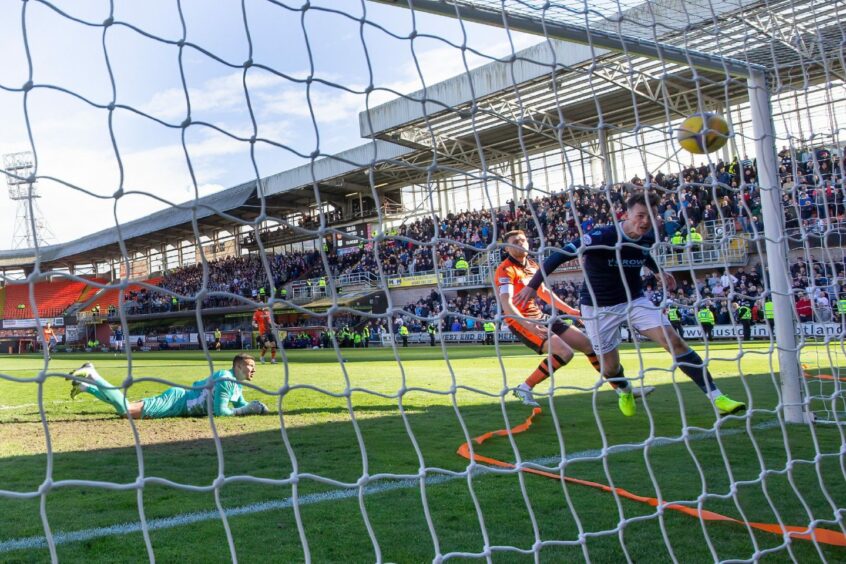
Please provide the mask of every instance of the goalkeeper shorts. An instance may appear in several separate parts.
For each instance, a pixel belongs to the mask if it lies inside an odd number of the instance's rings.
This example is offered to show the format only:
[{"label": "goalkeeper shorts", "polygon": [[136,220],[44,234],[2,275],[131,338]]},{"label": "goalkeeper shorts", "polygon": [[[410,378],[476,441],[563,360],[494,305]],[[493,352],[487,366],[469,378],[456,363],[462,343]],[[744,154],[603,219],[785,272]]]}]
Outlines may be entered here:
[{"label": "goalkeeper shorts", "polygon": [[187,390],[180,388],[169,388],[161,394],[157,396],[143,399],[142,418],[154,418],[177,417],[187,415],[187,404],[186,400]]}]

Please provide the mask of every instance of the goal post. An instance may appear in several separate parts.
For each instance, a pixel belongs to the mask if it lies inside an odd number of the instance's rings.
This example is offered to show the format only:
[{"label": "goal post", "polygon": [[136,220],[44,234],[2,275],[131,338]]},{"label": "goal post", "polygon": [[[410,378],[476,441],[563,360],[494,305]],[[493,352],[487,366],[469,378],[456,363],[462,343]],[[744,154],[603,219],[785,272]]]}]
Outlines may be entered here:
[{"label": "goal post", "polygon": [[774,308],[775,341],[777,345],[782,397],[782,407],[785,421],[791,423],[809,423],[807,404],[802,399],[800,350],[797,346],[795,331],[796,321],[793,295],[790,289],[787,266],[788,250],[786,239],[781,184],[777,174],[775,134],[772,116],[773,111],[766,75],[762,72],[751,72],[748,78],[750,106],[760,185],[762,189],[761,205],[764,227],[770,290]]}]

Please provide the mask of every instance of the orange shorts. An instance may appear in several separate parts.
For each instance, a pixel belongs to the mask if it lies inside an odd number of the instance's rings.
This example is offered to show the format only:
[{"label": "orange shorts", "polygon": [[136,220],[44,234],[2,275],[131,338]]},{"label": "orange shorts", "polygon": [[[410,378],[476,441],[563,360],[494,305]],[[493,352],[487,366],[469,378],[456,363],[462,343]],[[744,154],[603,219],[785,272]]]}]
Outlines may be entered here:
[{"label": "orange shorts", "polygon": [[[524,327],[516,319],[506,319],[506,323],[511,331],[524,344],[539,354],[543,353],[543,346],[549,338],[546,336],[540,336]],[[569,325],[564,323],[560,319],[556,319],[551,325],[549,334],[558,335],[562,335],[569,329]],[[544,316],[531,321],[543,324],[549,321],[549,316]]]}]

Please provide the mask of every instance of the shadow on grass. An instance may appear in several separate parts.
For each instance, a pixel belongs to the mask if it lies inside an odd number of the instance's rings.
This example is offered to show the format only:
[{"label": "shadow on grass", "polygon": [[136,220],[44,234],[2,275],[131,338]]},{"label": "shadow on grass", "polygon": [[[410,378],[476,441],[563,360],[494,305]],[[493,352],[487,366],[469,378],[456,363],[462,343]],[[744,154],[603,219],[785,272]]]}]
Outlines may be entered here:
[{"label": "shadow on grass", "polygon": [[[396,405],[355,393],[353,401],[359,436],[343,405],[293,409],[285,414],[286,445],[278,416],[216,419],[219,441],[214,439],[207,418],[139,421],[141,461],[127,421],[119,419],[50,420],[54,450],[51,480],[87,480],[109,482],[122,490],[70,484],[49,490],[44,503],[53,530],[70,531],[138,521],[138,495],[133,486],[141,473],[159,480],[144,485],[144,510],[148,519],[212,511],[196,524],[174,522],[154,536],[162,559],[180,557],[179,548],[195,542],[212,551],[208,558],[229,553],[215,510],[212,486],[221,474],[233,479],[219,488],[222,505],[231,508],[275,501],[275,506],[257,506],[232,520],[244,554],[262,555],[272,538],[275,558],[301,560],[304,551],[293,514],[284,500],[299,495],[312,558],[326,560],[374,560],[374,549],[364,524],[370,523],[387,560],[431,560],[435,553],[418,481],[400,482],[394,477],[370,480],[359,503],[359,489],[327,483],[334,479],[353,487],[364,474],[418,476],[422,465],[427,468],[425,499],[443,553],[452,550],[480,552],[484,547],[478,516],[482,514],[491,542],[530,548],[535,541],[533,518],[545,539],[579,540],[578,518],[584,531],[606,532],[588,543],[590,557],[601,561],[623,559],[630,549],[653,562],[688,553],[684,560],[713,559],[696,518],[674,515],[659,519],[653,508],[576,486],[563,487],[556,481],[530,476],[451,476],[448,472],[463,472],[469,463],[454,453],[466,439],[461,422],[471,437],[523,422],[530,410],[510,399],[505,406],[506,422],[500,403],[467,403],[465,394],[458,397],[460,421],[451,405],[410,404],[403,419]],[[567,457],[564,473],[621,487],[649,496],[673,500],[696,500],[706,490],[717,497],[702,498],[705,507],[737,517],[743,512],[749,520],[776,522],[775,510],[789,524],[809,523],[803,503],[812,508],[812,518],[831,519],[836,507],[846,504],[843,471],[837,462],[842,442],[839,430],[791,426],[785,435],[772,414],[757,410],[747,417],[721,420],[721,437],[690,431],[687,442],[655,442],[656,437],[680,438],[683,426],[711,429],[717,419],[701,392],[691,384],[661,385],[635,417],[625,418],[618,412],[613,391],[559,395],[554,400],[555,419],[548,404],[527,433],[486,443],[479,451],[500,460],[535,460],[554,470]],[[47,475],[47,455],[19,455],[0,458],[0,491],[37,492]],[[38,497],[22,501],[0,495],[0,541],[43,534]],[[763,546],[779,546],[781,537],[748,532],[743,526],[720,524],[707,529],[720,544],[720,557],[748,557],[755,551],[751,538]],[[719,379],[720,387],[738,399],[751,400],[755,410],[772,409],[778,401],[770,374]],[[87,541],[62,545],[66,559],[108,555],[112,559],[125,559],[113,536],[102,535]],[[573,549],[544,549],[550,559],[583,559],[581,544]],[[621,516],[652,516],[644,521],[628,521],[624,544],[615,530]],[[794,541],[796,556],[819,557],[812,543]],[[145,552],[139,534],[131,536],[135,557]],[[610,445],[633,445],[601,458],[601,450]],[[686,412],[680,413],[677,393],[682,397]],[[16,553],[26,560],[39,551]],[[298,479],[295,492],[291,477],[295,467]],[[109,448],[117,440],[130,446]],[[791,466],[790,481],[782,473]],[[739,493],[730,498],[733,483]]]}]

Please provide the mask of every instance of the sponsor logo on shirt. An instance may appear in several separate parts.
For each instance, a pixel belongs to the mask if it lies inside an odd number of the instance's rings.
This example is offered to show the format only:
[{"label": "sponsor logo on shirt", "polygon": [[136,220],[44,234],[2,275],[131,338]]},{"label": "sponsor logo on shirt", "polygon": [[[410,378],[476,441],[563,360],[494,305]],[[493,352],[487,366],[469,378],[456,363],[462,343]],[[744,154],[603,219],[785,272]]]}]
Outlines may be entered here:
[{"label": "sponsor logo on shirt", "polygon": [[621,264],[624,268],[635,267],[639,268],[643,266],[646,260],[640,259],[623,259],[619,262],[615,259],[609,259],[608,262],[609,267],[617,267]]}]

